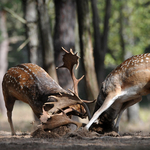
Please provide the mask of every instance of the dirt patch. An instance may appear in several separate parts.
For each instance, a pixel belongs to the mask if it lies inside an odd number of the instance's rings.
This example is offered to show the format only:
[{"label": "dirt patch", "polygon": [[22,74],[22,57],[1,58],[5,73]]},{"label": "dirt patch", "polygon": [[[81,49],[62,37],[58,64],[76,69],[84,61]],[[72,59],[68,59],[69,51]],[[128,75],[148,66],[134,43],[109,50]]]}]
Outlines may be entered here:
[{"label": "dirt patch", "polygon": [[41,127],[37,128],[34,132],[31,133],[31,136],[34,138],[59,138],[65,135],[70,132],[70,129],[66,126],[59,126],[61,127],[52,130],[46,131],[44,131]]},{"label": "dirt patch", "polygon": [[127,133],[123,135],[120,135],[120,137],[116,137],[101,135],[91,132],[88,131],[86,134],[86,132],[82,130],[78,130],[77,132],[69,133],[68,135],[68,133],[61,137],[57,137],[53,138],[52,137],[36,138],[38,137],[34,138],[29,134],[31,133],[24,133],[18,132],[16,136],[11,136],[10,132],[8,132],[0,131],[0,149],[3,150],[15,149],[16,150],[22,150],[26,149],[30,150],[39,149],[37,150],[50,149],[54,149],[58,150],[62,149],[68,150],[72,149],[77,150],[81,149],[84,150],[93,149],[97,150],[102,148],[104,149],[111,150],[113,149],[118,150],[129,149],[136,150],[145,149],[149,149],[150,143],[150,138],[149,134],[145,134],[141,132],[129,134]]},{"label": "dirt patch", "polygon": [[69,127],[65,126],[61,126],[57,128],[52,130],[46,131],[45,131],[40,127],[33,132],[31,134],[32,137],[35,138],[69,138],[69,137],[81,139],[87,137],[92,138],[101,136],[103,136],[95,132],[87,131],[87,130],[83,128],[77,129],[79,130],[71,131],[71,129]]}]

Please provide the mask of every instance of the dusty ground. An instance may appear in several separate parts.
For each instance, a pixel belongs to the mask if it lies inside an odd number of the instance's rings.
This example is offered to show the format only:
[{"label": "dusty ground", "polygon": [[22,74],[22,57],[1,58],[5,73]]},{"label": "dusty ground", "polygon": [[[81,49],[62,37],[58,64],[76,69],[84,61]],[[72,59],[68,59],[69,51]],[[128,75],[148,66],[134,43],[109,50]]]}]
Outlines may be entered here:
[{"label": "dusty ground", "polygon": [[140,121],[140,123],[133,124],[129,124],[125,122],[122,123],[120,129],[120,137],[114,137],[106,135],[99,135],[93,132],[85,132],[82,130],[80,130],[76,132],[70,132],[67,134],[61,137],[50,138],[33,138],[30,133],[34,131],[36,128],[34,124],[32,124],[33,120],[33,116],[31,111],[28,106],[24,105],[20,105],[16,104],[13,113],[13,118],[15,129],[17,132],[17,136],[11,136],[10,130],[9,126],[7,122],[7,118],[5,117],[0,116],[0,150],[17,149],[21,150],[23,149],[34,150],[54,149],[58,150],[63,149],[68,150],[72,148],[75,150],[78,149],[86,150],[91,149],[102,149],[102,148],[107,150],[112,149],[110,150],[134,149],[138,150],[143,149],[150,149],[150,133],[149,135],[150,127],[150,123],[148,123],[150,119],[150,116],[147,115],[147,110],[144,115],[143,112],[141,114],[147,118],[144,117],[142,121]]},{"label": "dusty ground", "polygon": [[109,149],[113,150],[130,149],[134,150],[134,149],[138,150],[145,149],[149,149],[150,145],[150,136],[148,135],[144,135],[140,133],[136,134],[137,133],[130,135],[125,135],[120,137],[102,136],[98,136],[86,137],[82,137],[75,134],[71,134],[62,138],[49,138],[51,139],[45,138],[33,138],[29,135],[31,134],[26,134],[16,133],[19,135],[11,137],[10,132],[5,132],[1,131],[0,134],[0,149],[3,150],[13,149],[18,150],[25,150],[23,149],[34,150],[55,149],[57,150],[62,149],[69,150],[73,148],[74,150],[79,149],[85,150],[92,149],[101,149],[101,148],[109,150]]}]

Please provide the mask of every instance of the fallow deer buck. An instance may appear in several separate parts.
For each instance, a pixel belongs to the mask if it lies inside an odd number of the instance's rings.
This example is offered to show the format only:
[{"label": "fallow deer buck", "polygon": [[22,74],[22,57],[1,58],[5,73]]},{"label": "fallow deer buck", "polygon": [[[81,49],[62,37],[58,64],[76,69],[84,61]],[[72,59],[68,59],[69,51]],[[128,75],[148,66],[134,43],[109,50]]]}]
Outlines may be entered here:
[{"label": "fallow deer buck", "polygon": [[[141,101],[143,95],[146,95],[150,93],[150,53],[146,53],[146,54],[137,55],[130,58],[126,60],[110,73],[102,83],[101,88],[97,101],[95,108],[95,112],[93,116],[89,122],[84,128],[89,129],[94,122],[98,119],[99,123],[97,126],[99,126],[99,127],[98,131],[103,133],[108,131],[108,132],[113,130],[118,131],[119,124],[121,116],[124,110],[130,106],[134,105],[136,103]],[[115,121],[116,117],[117,119],[116,124]]]},{"label": "fallow deer buck", "polygon": [[12,134],[13,136],[15,133],[12,121],[12,112],[15,100],[19,100],[29,104],[36,116],[42,121],[42,125],[43,129],[52,129],[64,125],[72,123],[77,125],[79,128],[82,124],[74,121],[69,118],[68,115],[76,115],[80,117],[84,118],[87,114],[90,115],[88,108],[84,102],[88,101],[81,100],[78,95],[78,82],[83,78],[76,79],[73,72],[73,68],[76,63],[78,68],[78,61],[79,57],[71,51],[69,52],[64,49],[65,53],[63,59],[64,64],[60,67],[66,67],[70,72],[73,80],[74,86],[74,91],[69,92],[60,87],[42,68],[34,64],[30,63],[22,64],[15,67],[10,68],[4,76],[2,84],[4,98],[7,111],[8,121],[10,125]]}]

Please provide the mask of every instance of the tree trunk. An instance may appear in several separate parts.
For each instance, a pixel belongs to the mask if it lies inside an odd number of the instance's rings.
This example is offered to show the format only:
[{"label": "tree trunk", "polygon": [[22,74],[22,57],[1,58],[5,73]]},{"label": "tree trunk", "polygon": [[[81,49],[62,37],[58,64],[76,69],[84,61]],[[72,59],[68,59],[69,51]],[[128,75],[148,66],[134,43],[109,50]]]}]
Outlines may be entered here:
[{"label": "tree trunk", "polygon": [[26,22],[26,32],[27,40],[29,40],[28,46],[29,62],[34,63],[40,65],[38,57],[39,40],[38,39],[38,29],[37,20],[38,20],[37,16],[36,1],[34,0],[23,0],[24,14]]},{"label": "tree trunk", "polygon": [[125,53],[125,43],[123,29],[123,19],[124,21],[123,16],[123,12],[122,11],[123,7],[121,3],[120,7],[120,11],[119,22],[120,26],[119,30],[120,42],[121,47],[122,51],[122,55],[121,58],[122,56],[122,61],[126,60],[124,59]]},{"label": "tree trunk", "polygon": [[6,110],[3,97],[2,90],[2,85],[1,87],[2,83],[3,77],[7,69],[8,64],[7,60],[7,56],[9,49],[9,44],[7,31],[6,20],[6,15],[4,11],[0,9],[0,27],[1,39],[3,40],[0,40],[0,110],[2,114],[2,115],[6,115]]},{"label": "tree trunk", "polygon": [[100,68],[100,74],[99,81],[102,82],[104,78],[105,74],[105,72],[104,61],[108,46],[108,40],[109,26],[109,22],[111,10],[111,0],[106,0],[105,3],[106,3],[105,6],[105,12],[104,23],[103,27],[104,25],[104,31],[103,29],[101,44],[102,42],[101,49],[101,56],[99,60]]},{"label": "tree trunk", "polygon": [[[55,65],[58,66],[62,65],[62,56],[64,53],[61,49],[61,47],[63,47],[67,50],[73,49],[74,52],[75,48],[75,21],[76,17],[75,10],[76,10],[75,1],[73,0],[54,0],[55,8],[55,19],[54,38],[54,42],[55,60]],[[67,69],[62,68],[64,69],[58,69],[57,72],[59,83],[63,88],[68,89],[72,89],[73,85],[72,80],[70,74]]]},{"label": "tree trunk", "polygon": [[99,27],[100,22],[98,13],[97,4],[97,0],[91,0],[92,9],[93,21],[94,38],[94,53],[95,67],[97,78],[99,88],[100,87],[102,80],[103,82],[104,76],[102,78],[101,73],[101,69],[100,62],[101,64],[100,59],[102,54],[101,53],[101,40],[100,25]]},{"label": "tree trunk", "polygon": [[47,5],[45,1],[46,0],[37,0],[38,5],[39,19],[40,17],[39,23],[40,21],[40,35],[42,43],[43,53],[43,67],[56,82],[57,82],[57,78],[55,66],[54,61],[54,51],[52,37],[51,38],[50,23],[47,9]]},{"label": "tree trunk", "polygon": [[[89,99],[93,99],[97,98],[98,92],[99,92],[98,88],[98,84],[97,83],[95,70],[94,63],[93,53],[92,46],[91,36],[90,29],[90,20],[89,11],[88,0],[80,1],[81,0],[76,0],[77,6],[78,18],[79,30],[80,44],[81,54],[81,58],[82,60],[85,73],[86,87],[88,98]],[[91,111],[93,111],[93,106],[90,107]]]},{"label": "tree trunk", "polygon": [[97,1],[95,0],[91,0],[93,16],[93,20],[94,34],[94,52],[95,64],[95,68],[97,76],[98,83],[99,87],[100,87],[103,80],[104,80],[105,74],[105,68],[104,63],[105,57],[107,50],[108,37],[109,29],[109,21],[111,10],[111,0],[106,0],[105,3],[105,9],[104,26],[103,24],[104,28],[103,33],[100,32],[99,21],[99,19],[97,7]]}]

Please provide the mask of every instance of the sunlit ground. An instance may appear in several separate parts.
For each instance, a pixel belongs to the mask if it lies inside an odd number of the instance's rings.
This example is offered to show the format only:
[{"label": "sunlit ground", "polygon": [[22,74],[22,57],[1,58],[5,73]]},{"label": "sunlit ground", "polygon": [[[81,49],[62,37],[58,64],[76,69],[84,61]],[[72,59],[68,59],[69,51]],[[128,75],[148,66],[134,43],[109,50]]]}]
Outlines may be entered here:
[{"label": "sunlit ground", "polygon": [[[15,129],[15,131],[30,132],[34,131],[36,129],[36,125],[34,122],[33,124],[34,120],[33,114],[31,109],[27,104],[23,103],[15,103],[15,104],[13,112],[13,116],[12,116]],[[120,133],[122,133],[129,132],[127,133],[139,131],[146,132],[150,133],[150,109],[146,108],[140,108],[140,118],[139,122],[133,123],[129,123],[125,120],[127,119],[122,119],[120,123]],[[10,131],[10,128],[8,123],[6,115],[5,117],[0,115],[0,130],[6,131]]]},{"label": "sunlit ground", "polygon": [[130,123],[125,120],[122,119],[121,123],[120,121],[120,133],[129,132],[135,132],[137,131],[148,132],[149,134],[150,130],[150,109],[146,108],[142,108],[140,107],[139,117],[140,117],[139,121],[135,123]]},{"label": "sunlit ground", "polygon": [[[35,129],[35,125],[33,123],[34,119],[33,114],[31,109],[28,104],[22,103],[18,103],[16,102],[14,106],[13,113],[12,112],[12,117],[14,125],[15,130],[18,131],[26,132],[29,131],[29,132],[34,130]],[[7,120],[7,116],[0,116],[0,130],[9,131],[10,131],[10,129],[9,124]]]}]

